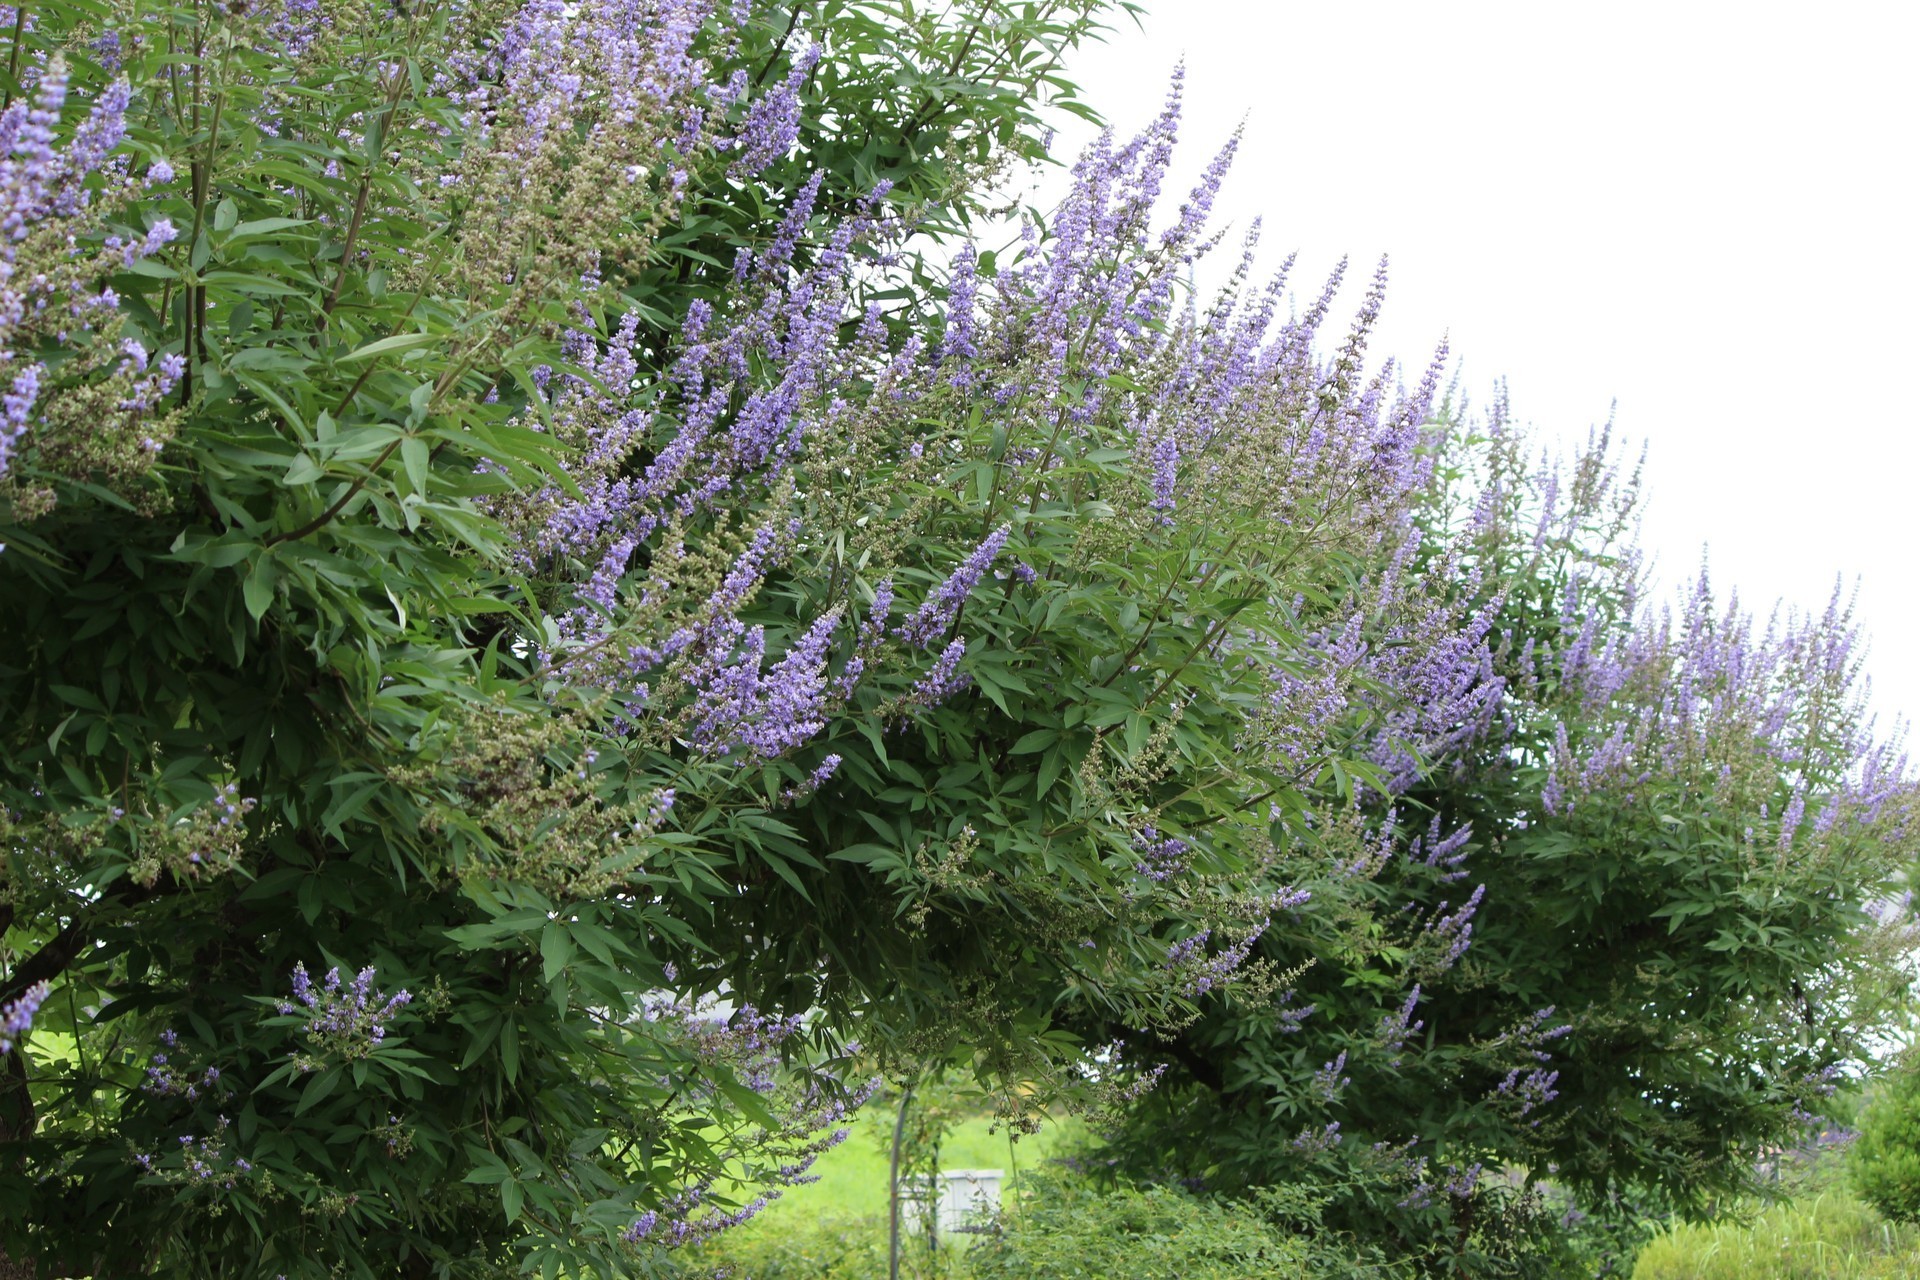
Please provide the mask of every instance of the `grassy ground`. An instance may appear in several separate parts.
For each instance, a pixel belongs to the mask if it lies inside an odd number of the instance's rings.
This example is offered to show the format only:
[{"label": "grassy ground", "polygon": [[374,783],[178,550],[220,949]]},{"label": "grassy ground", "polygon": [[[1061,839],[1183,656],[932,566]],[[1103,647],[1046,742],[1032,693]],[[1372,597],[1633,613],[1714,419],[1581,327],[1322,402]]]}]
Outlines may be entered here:
[{"label": "grassy ground", "polygon": [[[812,1171],[821,1177],[818,1183],[788,1189],[780,1200],[769,1206],[747,1229],[778,1230],[781,1223],[824,1216],[874,1217],[883,1227],[888,1203],[888,1180],[893,1114],[887,1110],[873,1107],[857,1115],[847,1140],[824,1155]],[[1009,1177],[1050,1157],[1066,1135],[1068,1122],[1049,1122],[1040,1133],[1011,1142],[1005,1130],[992,1134],[988,1118],[976,1118],[959,1123],[944,1139],[939,1156],[941,1169],[1003,1169]]]},{"label": "grassy ground", "polygon": [[1652,1239],[1639,1254],[1633,1280],[1905,1280],[1920,1276],[1920,1230],[1893,1225],[1837,1185],[1767,1210],[1746,1225],[1679,1226]]},{"label": "grassy ground", "polygon": [[[886,1274],[888,1182],[893,1115],[890,1109],[877,1107],[857,1117],[846,1141],[824,1155],[814,1169],[821,1181],[790,1189],[753,1220],[688,1256],[691,1274],[723,1273],[737,1280],[869,1280]],[[941,1144],[941,1169],[1002,1169],[1010,1177],[1049,1158],[1070,1135],[1072,1122],[1050,1123],[1039,1133],[1012,1144],[1004,1130],[990,1133],[990,1121],[982,1117],[958,1123]],[[965,1249],[931,1252],[911,1228],[903,1241],[903,1274],[924,1280],[965,1276]]]}]

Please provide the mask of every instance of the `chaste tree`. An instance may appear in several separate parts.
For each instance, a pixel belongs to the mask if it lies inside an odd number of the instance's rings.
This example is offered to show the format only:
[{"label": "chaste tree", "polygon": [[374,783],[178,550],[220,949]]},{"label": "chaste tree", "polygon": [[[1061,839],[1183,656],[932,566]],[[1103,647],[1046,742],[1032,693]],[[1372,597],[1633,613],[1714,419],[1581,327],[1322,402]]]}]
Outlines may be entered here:
[{"label": "chaste tree", "polygon": [[1641,608],[1602,470],[1533,480],[1503,426],[1470,436],[1439,401],[1444,352],[1411,380],[1365,361],[1383,279],[1328,348],[1335,281],[1285,321],[1286,276],[1256,284],[1251,253],[1210,302],[1184,291],[1233,143],[1170,217],[1156,215],[1179,123],[1179,87],[1143,134],[1093,145],[1059,208],[1000,247],[971,242],[1001,164],[1042,154],[1039,110],[1100,6],[986,1],[931,19],[916,7],[641,0],[172,2],[10,9],[0,147],[0,594],[8,608],[0,898],[0,1249],[59,1274],[352,1275],[671,1274],[681,1248],[747,1220],[839,1138],[875,1073],[961,1064],[1019,1127],[1056,1099],[1107,1108],[1224,1186],[1304,1179],[1393,1189],[1390,1247],[1418,1258],[1473,1245],[1496,1161],[1600,1191],[1686,1159],[1736,1156],[1791,1124],[1889,1006],[1862,913],[1906,855],[1910,779],[1862,730],[1841,616],[1758,639],[1703,600],[1667,626]]},{"label": "chaste tree", "polygon": [[1184,1177],[1224,1191],[1293,1184],[1320,1196],[1324,1223],[1432,1270],[1554,1275],[1567,1202],[1542,1190],[1572,1191],[1575,1216],[1639,1203],[1703,1213],[1717,1200],[1763,1192],[1768,1157],[1819,1139],[1842,1075],[1873,1059],[1876,1030],[1899,1024],[1908,1006],[1915,922],[1896,887],[1913,858],[1912,791],[1904,758],[1870,734],[1854,628],[1838,595],[1825,613],[1755,625],[1736,603],[1717,605],[1704,573],[1675,608],[1648,608],[1633,531],[1638,485],[1600,432],[1568,468],[1526,459],[1501,399],[1471,433],[1452,427],[1444,467],[1416,520],[1415,562],[1440,560],[1485,630],[1467,653],[1492,695],[1470,715],[1378,742],[1372,758],[1384,771],[1336,874],[1364,879],[1394,914],[1369,917],[1383,944],[1362,963],[1348,933],[1266,935],[1258,954],[1297,967],[1323,1034],[1278,1025],[1251,1006],[1222,1002],[1170,1037],[1137,1046],[1135,1061],[1168,1074],[1118,1124],[1108,1156],[1139,1176]]}]

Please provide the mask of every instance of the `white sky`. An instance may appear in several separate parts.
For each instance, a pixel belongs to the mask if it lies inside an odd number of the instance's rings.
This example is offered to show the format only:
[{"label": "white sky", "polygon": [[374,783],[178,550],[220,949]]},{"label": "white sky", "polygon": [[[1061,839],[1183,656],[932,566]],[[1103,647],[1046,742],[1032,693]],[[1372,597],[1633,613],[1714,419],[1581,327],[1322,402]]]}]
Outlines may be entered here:
[{"label": "white sky", "polygon": [[[1175,59],[1187,60],[1187,118],[1173,192],[1181,192],[1244,115],[1247,135],[1217,212],[1238,227],[1263,214],[1266,265],[1297,248],[1296,289],[1315,291],[1342,253],[1354,258],[1343,297],[1349,315],[1381,252],[1393,256],[1386,315],[1369,352],[1422,366],[1447,333],[1471,398],[1484,404],[1496,378],[1508,379],[1516,415],[1544,438],[1579,439],[1618,402],[1617,431],[1649,446],[1643,544],[1656,560],[1658,597],[1692,576],[1705,547],[1715,582],[1764,615],[1777,599],[1806,610],[1824,608],[1838,574],[1855,583],[1883,730],[1895,715],[1920,720],[1920,608],[1912,562],[1920,497],[1920,411],[1908,393],[1920,342],[1920,219],[1915,219],[1915,132],[1920,123],[1920,10],[1890,2],[1779,6],[1678,1],[1589,5],[1465,2],[1152,0],[1141,31],[1128,19],[1068,67],[1089,102],[1127,133],[1156,113]],[[1062,132],[1063,155],[1087,138]]]}]

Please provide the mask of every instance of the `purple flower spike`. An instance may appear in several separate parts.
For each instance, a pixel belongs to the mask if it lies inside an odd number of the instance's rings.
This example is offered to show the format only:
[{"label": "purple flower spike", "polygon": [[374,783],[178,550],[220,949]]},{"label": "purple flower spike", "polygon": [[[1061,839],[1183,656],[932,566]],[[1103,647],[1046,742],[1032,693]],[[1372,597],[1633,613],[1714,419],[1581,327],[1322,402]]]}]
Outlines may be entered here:
[{"label": "purple flower spike", "polygon": [[942,637],[953,623],[962,605],[1004,547],[1011,533],[1011,526],[1003,525],[989,535],[898,630],[897,634],[908,644],[920,648],[929,648]]}]

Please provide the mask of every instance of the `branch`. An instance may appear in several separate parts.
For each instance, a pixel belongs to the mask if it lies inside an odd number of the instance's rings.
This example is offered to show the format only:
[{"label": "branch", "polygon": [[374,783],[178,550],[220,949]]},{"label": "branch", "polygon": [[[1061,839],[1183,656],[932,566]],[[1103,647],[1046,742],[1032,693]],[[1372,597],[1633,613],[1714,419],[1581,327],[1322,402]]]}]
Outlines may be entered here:
[{"label": "branch", "polygon": [[50,981],[61,974],[90,947],[101,909],[110,906],[131,906],[168,892],[159,888],[157,882],[155,887],[131,886],[127,892],[102,897],[91,904],[48,942],[14,969],[11,975],[0,984],[0,1006],[18,999],[30,987],[43,980]]},{"label": "branch", "polygon": [[795,0],[786,29],[779,38],[773,50],[752,82],[756,88],[763,84],[783,52],[798,23],[800,15],[800,0]]},{"label": "branch", "polygon": [[365,473],[353,480],[344,493],[322,513],[296,529],[273,537],[264,545],[271,547],[290,541],[302,539],[324,527],[340,514],[351,501],[392,457],[406,437],[394,439],[374,460]]},{"label": "branch", "polygon": [[15,969],[13,973],[0,987],[0,1005],[10,1004],[38,982],[55,978],[67,969],[91,940],[91,923],[76,919]]}]

